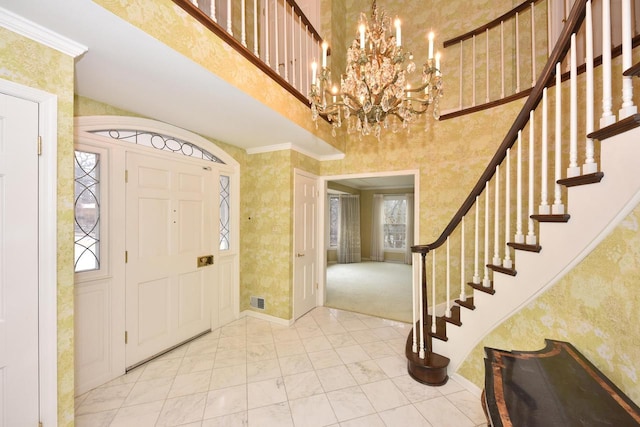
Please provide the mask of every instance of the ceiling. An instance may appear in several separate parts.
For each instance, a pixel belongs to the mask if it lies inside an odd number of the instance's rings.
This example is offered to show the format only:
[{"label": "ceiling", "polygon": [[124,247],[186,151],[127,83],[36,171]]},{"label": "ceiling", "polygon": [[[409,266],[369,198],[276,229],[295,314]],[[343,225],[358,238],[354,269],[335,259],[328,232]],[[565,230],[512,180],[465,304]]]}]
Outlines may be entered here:
[{"label": "ceiling", "polygon": [[[24,27],[33,27],[33,23],[57,34],[89,49],[76,60],[75,93],[144,116],[159,120],[253,152],[275,148],[292,148],[318,159],[340,158],[342,154],[333,147],[293,122],[152,37],[89,0],[0,0],[0,25],[15,20],[13,14],[18,15],[17,21]],[[21,22],[20,16],[30,22]],[[7,27],[18,33],[14,27]]]}]

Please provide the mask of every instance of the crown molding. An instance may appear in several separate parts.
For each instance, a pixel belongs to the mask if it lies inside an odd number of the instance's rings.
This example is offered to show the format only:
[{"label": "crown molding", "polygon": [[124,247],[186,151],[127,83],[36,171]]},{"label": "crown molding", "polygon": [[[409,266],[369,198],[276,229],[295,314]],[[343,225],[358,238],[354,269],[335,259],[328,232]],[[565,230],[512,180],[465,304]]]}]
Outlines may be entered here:
[{"label": "crown molding", "polygon": [[0,7],[0,26],[58,51],[75,58],[83,54],[88,51],[88,47],[85,46],[26,19],[21,16]]},{"label": "crown molding", "polygon": [[344,153],[340,153],[324,155],[313,153],[300,147],[295,144],[291,143],[282,143],[284,144],[279,144],[259,147],[247,149],[246,151],[249,155],[263,153],[287,150],[291,150],[295,151],[319,161],[323,161],[338,160],[344,159],[345,155]]}]

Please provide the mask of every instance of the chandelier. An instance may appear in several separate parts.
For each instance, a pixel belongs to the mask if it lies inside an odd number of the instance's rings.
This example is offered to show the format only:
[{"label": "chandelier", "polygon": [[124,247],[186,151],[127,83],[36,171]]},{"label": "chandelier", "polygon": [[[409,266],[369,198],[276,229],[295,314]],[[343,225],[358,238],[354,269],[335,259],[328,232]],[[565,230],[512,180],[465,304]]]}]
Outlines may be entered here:
[{"label": "chandelier", "polygon": [[327,66],[327,54],[328,46],[325,41],[322,45],[322,59],[321,68],[314,62],[312,66],[312,80],[310,94],[312,119],[317,123],[318,117],[323,116],[332,124],[332,135],[336,136],[336,130],[346,121],[348,133],[358,132],[361,136],[373,134],[380,139],[381,129],[391,127],[394,132],[401,128],[408,130],[411,123],[415,122],[417,117],[427,112],[431,105],[434,118],[439,119],[439,98],[443,95],[440,65],[440,54],[433,52],[434,34],[429,32],[428,61],[423,65],[421,79],[418,85],[412,87],[408,78],[416,69],[412,53],[404,51],[401,41],[401,27],[399,18],[394,20],[395,33],[393,32],[391,19],[386,16],[384,10],[378,11],[376,0],[373,0],[370,21],[364,12],[360,15],[359,34],[348,49],[346,71],[341,77],[340,88],[332,84],[330,72]]}]

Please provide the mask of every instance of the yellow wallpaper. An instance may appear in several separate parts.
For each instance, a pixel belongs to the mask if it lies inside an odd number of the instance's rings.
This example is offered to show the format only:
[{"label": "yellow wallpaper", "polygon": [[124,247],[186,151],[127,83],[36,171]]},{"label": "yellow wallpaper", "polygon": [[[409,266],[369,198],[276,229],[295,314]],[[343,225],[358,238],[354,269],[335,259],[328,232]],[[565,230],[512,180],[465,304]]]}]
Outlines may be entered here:
[{"label": "yellow wallpaper", "polygon": [[640,281],[640,206],[637,206],[612,232],[605,240],[574,269],[535,301],[494,330],[475,348],[459,369],[459,373],[480,387],[484,384],[484,346],[509,350],[538,350],[544,347],[544,338],[569,341],[633,400],[636,404],[640,404],[640,380],[638,371],[640,358],[640,296],[637,291],[637,286]]},{"label": "yellow wallpaper", "polygon": [[291,155],[288,150],[247,156],[247,167],[241,178],[243,185],[241,197],[241,244],[243,249],[240,261],[241,274],[240,311],[249,309],[249,296],[265,297],[265,314],[289,320],[292,314],[290,302],[292,274],[291,256],[292,246],[292,190]]},{"label": "yellow wallpaper", "polygon": [[0,69],[0,78],[55,94],[58,98],[58,172],[57,243],[58,247],[57,278],[58,382],[58,422],[60,426],[73,425],[74,406],[73,305],[73,179],[73,92],[74,60],[70,57],[0,27],[0,55],[3,59]]}]

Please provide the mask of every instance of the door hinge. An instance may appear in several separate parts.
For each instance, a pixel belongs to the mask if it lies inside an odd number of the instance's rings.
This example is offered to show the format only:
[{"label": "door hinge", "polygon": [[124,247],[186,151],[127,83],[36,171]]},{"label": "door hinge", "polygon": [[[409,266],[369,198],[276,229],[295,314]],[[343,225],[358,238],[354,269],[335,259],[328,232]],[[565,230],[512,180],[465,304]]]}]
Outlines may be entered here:
[{"label": "door hinge", "polygon": [[38,423],[38,427],[43,427],[43,423],[41,421],[39,422]]},{"label": "door hinge", "polygon": [[42,137],[38,135],[37,148],[38,155],[42,155]]},{"label": "door hinge", "polygon": [[125,251],[125,263],[128,263],[128,251]]},{"label": "door hinge", "polygon": [[128,331],[125,331],[125,344],[129,343],[128,342]]},{"label": "door hinge", "polygon": [[125,183],[128,183],[128,170],[125,170]]},{"label": "door hinge", "polygon": [[315,286],[316,290],[319,289],[319,286],[317,282],[316,282]]}]

